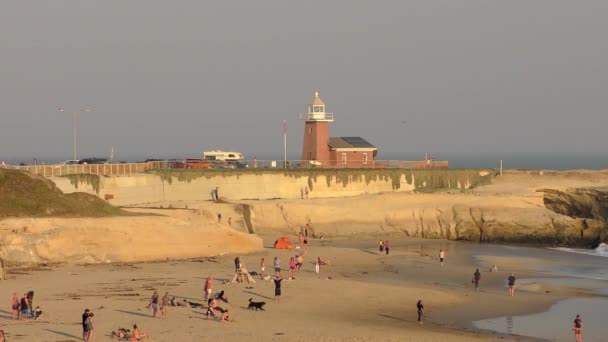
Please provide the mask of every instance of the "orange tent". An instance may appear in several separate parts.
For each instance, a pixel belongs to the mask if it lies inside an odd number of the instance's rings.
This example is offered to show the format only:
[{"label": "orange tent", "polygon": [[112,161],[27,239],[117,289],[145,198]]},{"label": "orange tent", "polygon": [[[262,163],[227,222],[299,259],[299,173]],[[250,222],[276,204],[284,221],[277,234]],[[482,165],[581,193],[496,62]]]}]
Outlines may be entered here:
[{"label": "orange tent", "polygon": [[282,237],[275,241],[274,248],[277,249],[294,249],[297,247],[292,243],[291,243],[289,239],[285,237]]}]

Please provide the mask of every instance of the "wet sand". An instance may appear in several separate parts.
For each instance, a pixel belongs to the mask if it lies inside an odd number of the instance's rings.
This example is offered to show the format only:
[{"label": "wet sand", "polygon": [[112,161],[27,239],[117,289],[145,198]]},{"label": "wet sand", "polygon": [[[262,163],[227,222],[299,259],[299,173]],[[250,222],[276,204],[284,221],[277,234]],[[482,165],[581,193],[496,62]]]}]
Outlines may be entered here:
[{"label": "wet sand", "polygon": [[[542,291],[517,292],[515,297],[510,298],[504,285],[509,271],[514,270],[519,278],[540,277],[539,273],[514,266],[492,273],[483,270],[480,291],[474,291],[471,282],[474,267],[472,255],[477,252],[478,245],[437,240],[393,239],[390,256],[378,255],[376,239],[359,237],[359,240],[310,240],[310,247],[305,259],[304,271],[296,276],[296,280],[283,282],[282,303],[273,303],[274,285],[270,282],[256,279],[257,283],[250,286],[246,284],[221,285],[222,281],[230,279],[234,272],[233,256],[187,260],[171,260],[153,263],[62,266],[39,270],[23,270],[10,273],[0,290],[0,297],[5,299],[5,310],[0,310],[0,324],[7,333],[9,340],[64,341],[81,341],[80,315],[86,307],[95,312],[96,332],[95,341],[110,340],[109,334],[120,326],[128,328],[135,324],[151,336],[150,341],[192,341],[211,340],[244,341],[290,340],[341,341],[526,341],[532,339],[475,331],[471,322],[486,318],[542,312],[558,301],[575,295],[577,290],[569,287],[560,287],[549,293]],[[210,274],[215,278],[214,291],[225,290],[231,305],[219,304],[233,313],[235,322],[221,324],[204,318],[205,309],[171,307],[167,318],[153,319],[146,306],[153,291],[158,290],[161,295],[166,291],[180,299],[203,303],[202,291],[204,280]],[[44,319],[40,321],[10,322],[10,300],[14,291],[20,295],[29,290],[37,292],[33,303],[44,311]],[[268,272],[276,255],[280,258],[286,276],[285,268],[294,252],[269,249],[277,235],[263,235],[266,248],[261,252],[241,257],[249,270],[259,272],[260,258],[265,257]],[[424,326],[416,326],[416,301],[424,300],[427,313]],[[321,268],[321,279],[316,277],[312,263],[317,256],[331,260],[332,265]],[[248,298],[267,302],[264,312],[246,310]],[[441,267],[437,259],[439,247],[447,250],[445,267]],[[326,280],[331,275],[335,280]]]}]

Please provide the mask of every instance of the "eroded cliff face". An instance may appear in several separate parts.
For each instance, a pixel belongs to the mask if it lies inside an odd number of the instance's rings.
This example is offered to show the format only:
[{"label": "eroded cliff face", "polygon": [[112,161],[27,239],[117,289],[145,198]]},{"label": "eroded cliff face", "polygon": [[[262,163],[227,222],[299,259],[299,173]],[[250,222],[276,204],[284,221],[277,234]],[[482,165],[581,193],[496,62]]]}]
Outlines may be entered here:
[{"label": "eroded cliff face", "polygon": [[[543,245],[593,247],[605,238],[605,221],[602,216],[605,209],[605,194],[582,191],[567,196],[553,192],[545,192],[545,196],[481,196],[466,194],[391,194],[376,196],[366,196],[348,199],[332,199],[313,201],[271,201],[251,204],[251,219],[254,226],[293,232],[298,231],[300,226],[308,222],[313,225],[318,235],[335,236],[357,234],[375,234],[396,233],[411,237],[430,238],[496,243],[539,244]],[[585,215],[564,215],[564,213],[585,213]]]}]

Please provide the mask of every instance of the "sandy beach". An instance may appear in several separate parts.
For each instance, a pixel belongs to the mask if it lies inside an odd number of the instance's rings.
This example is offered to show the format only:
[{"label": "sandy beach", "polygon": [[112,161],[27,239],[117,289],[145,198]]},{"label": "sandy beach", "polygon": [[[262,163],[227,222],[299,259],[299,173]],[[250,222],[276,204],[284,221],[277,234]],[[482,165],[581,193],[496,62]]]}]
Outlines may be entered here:
[{"label": "sandy beach", "polygon": [[[51,268],[13,270],[0,291],[0,296],[6,299],[6,309],[1,311],[2,326],[11,340],[62,341],[79,341],[81,336],[80,315],[86,307],[95,313],[95,340],[111,340],[110,333],[120,327],[130,328],[134,323],[151,336],[150,341],[251,340],[380,341],[525,341],[525,338],[475,332],[470,327],[471,321],[483,318],[543,311],[553,302],[572,295],[574,290],[563,287],[547,293],[543,290],[520,292],[512,298],[506,294],[505,279],[514,267],[494,273],[483,271],[480,291],[475,292],[470,282],[474,270],[470,254],[475,245],[439,240],[393,239],[390,256],[378,254],[374,238],[357,240],[312,240],[304,264],[304,270],[291,281],[284,281],[281,303],[273,303],[274,287],[271,282],[257,279],[257,284],[221,284],[233,276],[233,256],[157,262],[62,266]],[[235,321],[222,324],[204,319],[205,309],[170,307],[168,317],[153,319],[146,306],[154,290],[199,303],[204,303],[202,291],[204,280],[209,274],[214,277],[214,291],[225,290],[230,303],[219,305],[232,311]],[[29,290],[36,291],[34,303],[44,311],[44,320],[10,322],[10,299],[14,291],[20,295]],[[271,249],[275,235],[263,235],[265,248],[260,252],[241,256],[250,271],[259,271],[260,258],[264,257],[268,266],[277,255],[284,269],[294,252]],[[426,310],[425,325],[416,326],[416,301],[423,299]],[[331,261],[331,266],[322,267],[319,278],[315,275],[312,260],[318,256]],[[267,303],[263,312],[247,310],[248,298]],[[440,267],[436,254],[439,248],[445,248],[447,252],[445,267]],[[519,277],[534,277],[534,273],[517,272]]]}]

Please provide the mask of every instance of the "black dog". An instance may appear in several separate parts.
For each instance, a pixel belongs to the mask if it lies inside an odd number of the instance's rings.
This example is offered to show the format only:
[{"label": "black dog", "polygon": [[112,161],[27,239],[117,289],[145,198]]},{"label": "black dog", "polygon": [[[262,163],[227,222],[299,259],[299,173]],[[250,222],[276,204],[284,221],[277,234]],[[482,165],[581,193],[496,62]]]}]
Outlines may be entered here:
[{"label": "black dog", "polygon": [[267,303],[263,302],[254,302],[253,303],[252,298],[250,298],[249,301],[248,309],[262,310],[265,311],[263,308],[263,306]]}]

